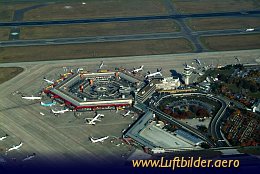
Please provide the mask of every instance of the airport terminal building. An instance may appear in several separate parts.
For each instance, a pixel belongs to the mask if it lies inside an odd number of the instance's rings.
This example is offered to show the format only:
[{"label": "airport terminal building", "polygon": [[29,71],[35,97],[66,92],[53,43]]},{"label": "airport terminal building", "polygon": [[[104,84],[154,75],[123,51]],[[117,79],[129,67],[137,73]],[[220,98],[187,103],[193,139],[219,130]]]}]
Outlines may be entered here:
[{"label": "airport terminal building", "polygon": [[104,109],[117,109],[121,107],[127,107],[132,105],[134,98],[133,93],[142,87],[143,82],[123,72],[111,72],[99,73],[79,72],[71,75],[59,83],[56,83],[49,87],[44,90],[45,93],[49,95],[54,99],[63,103],[68,107],[74,110],[81,111],[93,110]]}]

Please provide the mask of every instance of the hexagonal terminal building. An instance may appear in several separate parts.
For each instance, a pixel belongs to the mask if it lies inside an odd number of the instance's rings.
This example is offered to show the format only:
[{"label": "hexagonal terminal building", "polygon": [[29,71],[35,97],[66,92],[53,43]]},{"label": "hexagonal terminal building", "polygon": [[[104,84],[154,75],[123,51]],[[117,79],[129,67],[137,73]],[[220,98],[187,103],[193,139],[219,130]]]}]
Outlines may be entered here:
[{"label": "hexagonal terminal building", "polygon": [[52,85],[46,88],[44,91],[46,94],[58,101],[65,104],[68,107],[74,110],[81,111],[93,110],[104,109],[117,109],[123,107],[131,106],[133,102],[134,96],[135,91],[141,88],[143,84],[143,82],[133,77],[122,72],[111,72],[99,73],[79,72],[62,78],[62,80],[58,80]]}]

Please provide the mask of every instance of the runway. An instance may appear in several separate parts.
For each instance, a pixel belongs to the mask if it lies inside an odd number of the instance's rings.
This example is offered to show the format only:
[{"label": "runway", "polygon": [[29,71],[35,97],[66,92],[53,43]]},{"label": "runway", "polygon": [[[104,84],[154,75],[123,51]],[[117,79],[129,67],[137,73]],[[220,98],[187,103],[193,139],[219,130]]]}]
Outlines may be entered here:
[{"label": "runway", "polygon": [[[47,39],[27,40],[18,40],[0,41],[0,47],[26,46],[47,45],[52,45],[73,44],[95,43],[113,42],[128,41],[148,40],[161,39],[165,39],[188,38],[187,33],[179,32],[171,32],[169,33],[162,33],[140,34],[129,35],[95,36],[88,37],[66,38]],[[253,32],[247,32],[243,29],[235,29],[221,30],[195,31],[190,33],[189,36],[195,37],[208,36],[216,36],[231,35],[235,35],[239,34],[241,35],[252,34],[256,34],[260,33],[260,29],[258,28]]]},{"label": "runway", "polygon": [[209,13],[189,14],[179,14],[151,16],[143,16],[123,17],[103,18],[83,19],[65,20],[61,20],[41,21],[27,21],[7,22],[2,22],[0,23],[0,27],[4,27],[25,26],[37,26],[56,25],[77,24],[101,23],[108,22],[119,22],[140,21],[150,20],[167,19],[176,19],[195,18],[199,18],[220,17],[255,17],[260,14],[260,10],[255,10],[253,11],[246,11],[240,12],[242,11],[230,12]]}]

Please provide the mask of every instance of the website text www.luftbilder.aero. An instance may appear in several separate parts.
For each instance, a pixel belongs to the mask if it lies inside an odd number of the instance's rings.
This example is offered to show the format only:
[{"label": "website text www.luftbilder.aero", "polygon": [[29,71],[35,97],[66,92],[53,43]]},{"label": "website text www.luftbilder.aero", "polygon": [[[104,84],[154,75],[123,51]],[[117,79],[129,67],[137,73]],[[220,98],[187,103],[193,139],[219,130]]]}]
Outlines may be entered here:
[{"label": "website text www.luftbilder.aero", "polygon": [[132,160],[132,164],[134,168],[139,168],[137,167],[146,168],[150,167],[159,168],[172,168],[173,170],[176,168],[193,168],[191,167],[197,168],[201,167],[202,168],[211,168],[209,167],[216,168],[222,168],[220,167],[226,168],[235,167],[235,168],[239,167],[240,163],[240,161],[238,160],[217,160],[203,159],[200,157],[197,158],[191,157],[186,158],[182,157],[175,157],[172,159],[166,159],[163,157],[159,158],[161,159],[153,160]]}]

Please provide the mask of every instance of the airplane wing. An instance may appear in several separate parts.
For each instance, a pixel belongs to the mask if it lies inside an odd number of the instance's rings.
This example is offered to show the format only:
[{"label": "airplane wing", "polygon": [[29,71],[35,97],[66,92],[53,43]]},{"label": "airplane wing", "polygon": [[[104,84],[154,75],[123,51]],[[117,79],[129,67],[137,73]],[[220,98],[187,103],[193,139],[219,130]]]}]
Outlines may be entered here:
[{"label": "airplane wing", "polygon": [[93,118],[85,118],[85,120],[93,120]]}]

